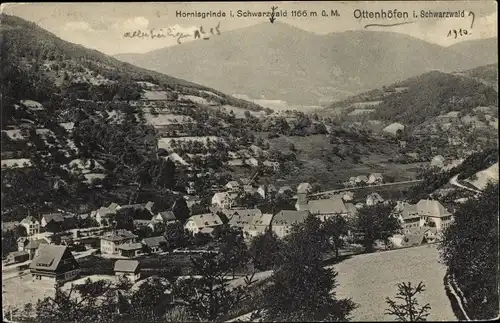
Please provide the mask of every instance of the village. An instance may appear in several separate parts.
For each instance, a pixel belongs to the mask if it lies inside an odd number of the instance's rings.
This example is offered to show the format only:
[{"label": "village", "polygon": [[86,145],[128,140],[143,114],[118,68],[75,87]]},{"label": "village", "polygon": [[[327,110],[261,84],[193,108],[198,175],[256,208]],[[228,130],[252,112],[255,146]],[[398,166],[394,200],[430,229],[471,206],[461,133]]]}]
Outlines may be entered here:
[{"label": "village", "polygon": [[[270,229],[280,239],[286,237],[294,225],[302,223],[310,214],[323,221],[339,216],[351,222],[355,219],[360,208],[390,203],[375,192],[364,197],[362,202],[355,202],[355,185],[363,182],[362,187],[383,185],[384,178],[379,172],[351,180],[352,191],[343,191],[328,198],[317,199],[318,193],[312,194],[312,184],[302,183],[294,189],[288,186],[261,185],[257,187],[249,180],[231,180],[218,192],[213,194],[209,213],[191,214],[185,220],[177,213],[175,205],[170,209],[157,210],[152,203],[119,206],[112,202],[88,213],[74,214],[63,211],[45,214],[27,216],[17,225],[24,236],[17,238],[18,250],[10,253],[3,262],[2,269],[5,278],[12,279],[19,276],[23,284],[38,285],[40,281],[48,281],[52,284],[80,281],[86,276],[80,273],[79,263],[84,257],[96,256],[93,261],[98,262],[98,258],[116,261],[113,268],[115,276],[127,276],[133,283],[141,279],[141,261],[155,255],[174,253],[186,255],[203,252],[218,252],[213,243],[221,232],[230,228],[239,230],[247,244]],[[439,201],[423,199],[414,205],[403,201],[396,201],[393,214],[401,225],[401,229],[389,239],[389,245],[380,241],[375,248],[379,251],[430,244],[439,240],[441,233],[453,220],[453,216]],[[274,214],[262,212],[259,208],[248,208],[238,203],[238,196],[245,193],[257,194],[263,198],[286,198],[294,203],[293,208],[280,210]],[[168,243],[170,238],[165,229],[171,225],[180,226],[195,242],[179,247]],[[346,243],[342,252],[359,253],[361,249],[355,233],[351,232],[345,237]],[[126,229],[115,220],[118,213],[133,215],[133,224]],[[84,221],[94,226],[82,228],[77,226]],[[6,287],[4,294],[13,293]],[[193,199],[186,195],[185,200]]]}]

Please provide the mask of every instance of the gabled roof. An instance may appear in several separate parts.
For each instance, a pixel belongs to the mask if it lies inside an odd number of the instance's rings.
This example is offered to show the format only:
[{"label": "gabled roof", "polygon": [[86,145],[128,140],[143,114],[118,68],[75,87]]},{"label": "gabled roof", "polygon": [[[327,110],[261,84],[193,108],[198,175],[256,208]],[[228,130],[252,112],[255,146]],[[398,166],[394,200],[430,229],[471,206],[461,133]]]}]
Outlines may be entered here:
[{"label": "gabled roof", "polygon": [[291,225],[295,223],[301,223],[309,216],[310,212],[306,210],[306,211],[283,210],[274,215],[274,216],[272,220],[272,225],[274,226],[287,225]]},{"label": "gabled roof", "polygon": [[373,173],[369,175],[371,176],[369,177],[373,177],[377,178],[382,179],[383,177],[381,173]]},{"label": "gabled roof", "polygon": [[405,235],[404,240],[403,238],[402,245],[405,246],[412,246],[419,245],[427,241],[424,235],[420,233],[418,234],[409,234]]},{"label": "gabled roof", "polygon": [[137,271],[139,268],[139,262],[136,260],[117,260],[115,263],[114,267],[114,271],[123,272],[129,272],[133,273]]},{"label": "gabled roof", "polygon": [[231,198],[230,197],[230,195],[226,192],[217,192],[216,194],[215,192],[212,198],[212,200],[215,199],[223,200]]},{"label": "gabled roof", "polygon": [[403,211],[402,209],[401,215],[403,219],[418,218],[420,218],[420,216],[418,212],[417,205],[413,204],[403,205]]},{"label": "gabled roof", "polygon": [[123,250],[137,250],[142,249],[142,244],[140,243],[126,243],[128,244],[123,244],[118,246],[118,249]]},{"label": "gabled roof", "polygon": [[39,248],[40,245],[44,244],[48,244],[48,242],[44,239],[32,239],[34,240],[30,240],[25,247],[25,249],[35,249]]},{"label": "gabled roof", "polygon": [[361,175],[356,177],[356,181],[368,182],[366,181],[368,181],[368,177],[364,175]]},{"label": "gabled roof", "polygon": [[262,226],[268,226],[270,225],[274,215],[273,214],[265,213],[264,214],[256,215],[253,218],[253,220],[251,224],[253,226],[261,227]]},{"label": "gabled roof", "polygon": [[[46,244],[44,245],[39,245],[38,252],[35,256],[30,265],[30,269],[35,269],[48,270],[52,271],[56,270],[63,256],[67,249],[67,246],[57,245],[50,245]],[[74,257],[71,255],[70,253],[70,257]]]},{"label": "gabled roof", "polygon": [[162,220],[165,222],[171,221],[175,221],[176,219],[175,214],[171,211],[162,211],[164,212],[159,212],[158,215],[161,216]]},{"label": "gabled roof", "polygon": [[420,200],[417,204],[417,209],[419,214],[422,215],[437,217],[438,217],[448,216],[452,214],[447,210],[445,208],[439,201],[433,200]]},{"label": "gabled roof", "polygon": [[217,214],[207,213],[205,214],[194,215],[189,218],[188,221],[193,221],[196,225],[199,228],[216,226],[221,225],[223,224],[221,219],[220,218]]},{"label": "gabled roof", "polygon": [[119,205],[116,203],[112,202],[107,208],[110,210],[115,211],[118,207],[119,209]]},{"label": "gabled roof", "polygon": [[95,211],[97,217],[98,214],[101,218],[103,218],[108,217],[112,215],[116,214],[116,209],[112,209],[107,207],[100,207],[99,209]]},{"label": "gabled roof", "polygon": [[42,216],[48,224],[51,221],[60,222],[64,222],[64,216],[60,213],[53,213],[49,214],[45,214]]},{"label": "gabled roof", "polygon": [[262,216],[262,212],[258,209],[243,209],[239,210],[230,210],[232,211],[230,216],[229,223],[230,226],[236,226],[241,227],[244,225],[249,225],[253,223],[254,219],[254,217]]},{"label": "gabled roof", "polygon": [[239,187],[240,185],[238,182],[233,180],[234,181],[230,181],[225,185],[228,187],[230,186],[235,187]]},{"label": "gabled roof", "polygon": [[332,199],[311,200],[307,204],[300,207],[303,210],[309,210],[313,214],[344,214],[348,212],[343,201],[341,198],[330,198]]},{"label": "gabled roof", "polygon": [[312,187],[312,185],[308,183],[300,183],[297,188],[297,193],[309,193],[311,191]]},{"label": "gabled roof", "polygon": [[20,223],[26,224],[30,224],[34,222],[39,222],[35,217],[31,216],[28,216],[24,218]]},{"label": "gabled roof", "polygon": [[117,231],[110,233],[107,234],[101,237],[101,239],[115,242],[120,241],[137,238],[137,235],[136,235],[129,231],[125,230],[117,230]]},{"label": "gabled roof", "polygon": [[161,242],[166,242],[166,240],[164,236],[158,236],[154,237],[144,238],[142,242],[148,246],[149,247],[157,247],[159,246]]},{"label": "gabled roof", "polygon": [[282,194],[287,191],[292,191],[292,190],[290,186],[283,186],[279,188],[278,193],[278,194]]}]

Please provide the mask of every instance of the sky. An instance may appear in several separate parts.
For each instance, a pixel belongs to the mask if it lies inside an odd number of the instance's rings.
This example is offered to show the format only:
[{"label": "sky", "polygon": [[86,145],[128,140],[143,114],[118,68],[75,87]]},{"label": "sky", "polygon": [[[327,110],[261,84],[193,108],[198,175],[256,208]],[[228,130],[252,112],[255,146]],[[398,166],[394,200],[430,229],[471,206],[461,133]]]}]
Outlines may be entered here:
[{"label": "sky", "polygon": [[[405,34],[444,46],[448,46],[461,41],[497,37],[497,5],[495,1],[413,1],[345,2],[319,1],[297,2],[226,2],[112,3],[3,3],[0,8],[3,13],[14,15],[36,23],[64,40],[98,50],[109,55],[121,53],[142,53],[165,47],[178,45],[176,37],[168,37],[151,39],[151,37],[137,38],[124,37],[125,33],[140,30],[147,33],[152,29],[165,33],[168,27],[171,31],[192,35],[201,25],[207,31],[219,25],[221,35],[227,31],[270,22],[268,17],[237,17],[237,11],[271,11],[271,6],[277,6],[276,11],[286,10],[287,17],[276,17],[277,20],[314,33],[321,34],[351,30],[366,30],[365,26],[371,24],[392,24],[411,21],[412,23],[389,27],[367,27],[376,31],[391,31]],[[409,12],[409,19],[392,19],[359,18],[354,16],[363,11],[376,12],[385,11]],[[422,18],[419,14],[423,11],[464,11],[465,18]],[[197,18],[189,17],[175,17],[178,11],[185,12],[224,12],[226,17]],[[291,11],[308,11],[308,17],[292,17]],[[333,10],[337,10],[339,16],[322,17],[323,10],[329,13]],[[455,39],[453,31],[461,29],[468,31]],[[181,39],[181,42],[195,41],[193,36]],[[474,12],[474,23],[468,12]],[[318,12],[317,16],[313,17],[310,12]],[[417,14],[418,18],[413,18],[413,10]],[[231,11],[236,17],[230,16]],[[448,36],[451,29],[452,37]]]}]

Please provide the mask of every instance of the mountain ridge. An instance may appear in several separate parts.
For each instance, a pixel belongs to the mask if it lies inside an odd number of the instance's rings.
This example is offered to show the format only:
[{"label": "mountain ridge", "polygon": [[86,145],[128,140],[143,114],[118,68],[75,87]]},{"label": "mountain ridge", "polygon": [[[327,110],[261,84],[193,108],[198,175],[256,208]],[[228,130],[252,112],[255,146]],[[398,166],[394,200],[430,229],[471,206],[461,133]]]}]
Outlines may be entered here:
[{"label": "mountain ridge", "polygon": [[320,35],[283,23],[274,24],[264,23],[230,31],[217,36],[212,36],[208,41],[194,41],[175,46],[159,49],[143,54],[123,54],[113,55],[117,59],[150,69],[159,71],[198,83],[206,84],[226,93],[242,93],[254,98],[262,97],[283,100],[293,104],[318,105],[324,100],[333,101],[341,99],[350,95],[391,83],[435,69],[448,72],[462,68],[471,68],[485,64],[481,60],[410,36],[392,32],[376,31],[350,31]]}]

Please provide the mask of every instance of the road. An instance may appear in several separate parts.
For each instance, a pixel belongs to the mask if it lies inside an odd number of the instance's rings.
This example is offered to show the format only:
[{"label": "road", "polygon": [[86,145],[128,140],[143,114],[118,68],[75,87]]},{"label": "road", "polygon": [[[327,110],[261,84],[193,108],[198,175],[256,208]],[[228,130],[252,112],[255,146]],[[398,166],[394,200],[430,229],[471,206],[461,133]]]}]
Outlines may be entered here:
[{"label": "road", "polygon": [[404,184],[408,184],[421,182],[424,180],[412,180],[408,181],[404,181],[374,185],[359,187],[352,187],[339,189],[320,192],[312,194],[310,195],[313,196],[319,196],[328,194],[341,192],[346,191],[352,191],[369,188],[383,187],[400,185]]},{"label": "road", "polygon": [[459,174],[458,174],[451,178],[449,182],[450,184],[472,192],[478,194],[482,192],[473,189],[469,187],[463,185],[458,182],[458,178]]}]

